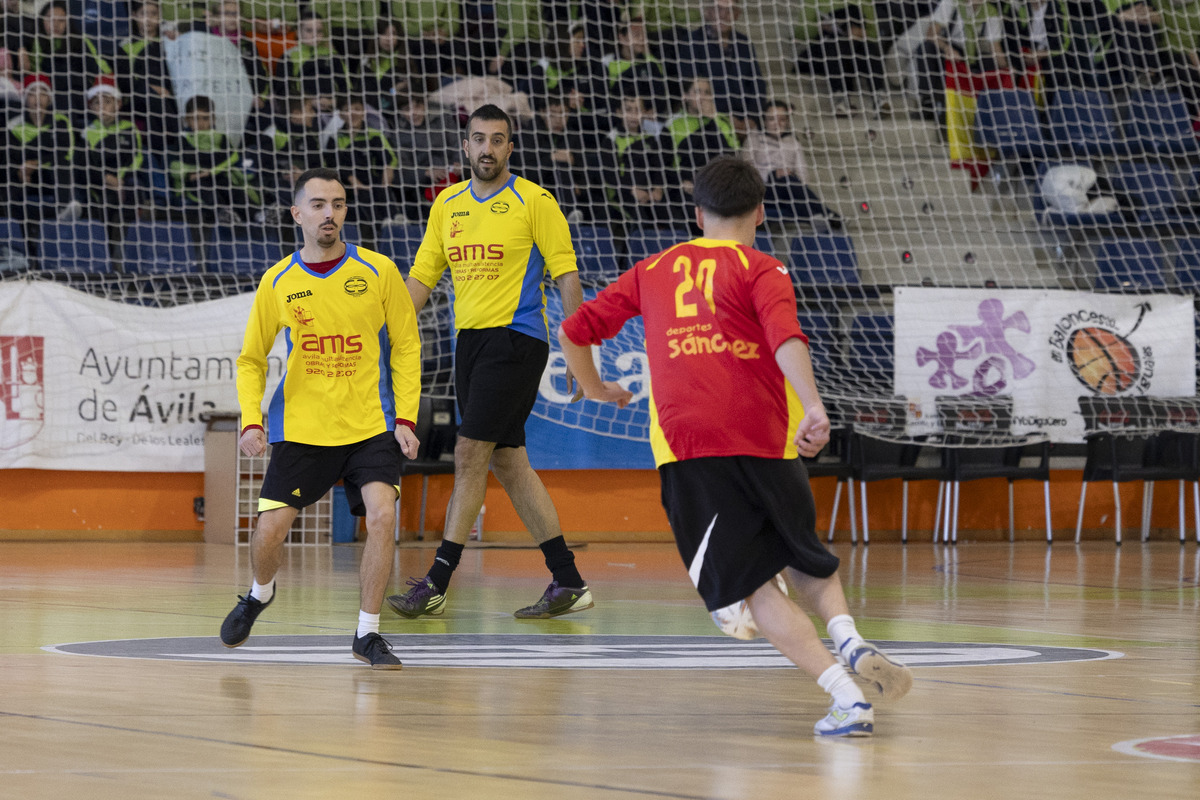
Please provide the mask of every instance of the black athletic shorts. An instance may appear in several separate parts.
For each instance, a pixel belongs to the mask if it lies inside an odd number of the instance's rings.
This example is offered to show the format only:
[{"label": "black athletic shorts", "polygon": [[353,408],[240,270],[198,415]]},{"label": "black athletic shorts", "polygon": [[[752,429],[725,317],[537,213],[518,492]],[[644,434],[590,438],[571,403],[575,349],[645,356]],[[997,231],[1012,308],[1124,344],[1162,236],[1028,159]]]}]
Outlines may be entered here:
[{"label": "black athletic shorts", "polygon": [[787,566],[819,579],[835,574],[840,561],[822,545],[815,531],[815,505],[804,464],[798,459],[773,459],[744,456],[687,459],[660,466],[663,503],[681,556],[709,612],[744,600]]},{"label": "black athletic shorts", "polygon": [[264,510],[262,501],[278,503],[301,509],[319,500],[339,480],[343,480],[351,513],[357,516],[366,516],[360,487],[376,481],[394,486],[398,484],[402,454],[393,432],[388,431],[354,444],[335,446],[319,446],[284,441],[274,444],[260,493],[260,511]]},{"label": "black athletic shorts", "polygon": [[525,445],[525,423],[536,401],[539,387],[549,356],[549,345],[543,341],[507,328],[460,330],[455,353],[456,391],[461,421],[458,432],[461,436],[479,441],[496,443],[497,447],[521,447]]}]

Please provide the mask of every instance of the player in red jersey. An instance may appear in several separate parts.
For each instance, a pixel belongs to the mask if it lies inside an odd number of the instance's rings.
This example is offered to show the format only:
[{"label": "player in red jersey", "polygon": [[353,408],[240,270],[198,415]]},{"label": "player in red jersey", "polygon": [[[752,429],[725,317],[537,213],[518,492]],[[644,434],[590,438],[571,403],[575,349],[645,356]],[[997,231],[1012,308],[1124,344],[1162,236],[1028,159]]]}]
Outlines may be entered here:
[{"label": "player in red jersey", "polygon": [[[651,441],[661,478],[663,501],[680,553],[703,600],[722,630],[735,636],[755,627],[794,664],[814,676],[833,701],[827,716],[815,725],[816,734],[826,736],[867,736],[873,732],[873,709],[853,675],[869,684],[872,699],[897,700],[912,687],[911,673],[858,635],[837,574],[838,562],[816,536],[814,500],[800,455],[815,456],[828,441],[830,425],[815,382],[805,334],[798,325],[794,290],[785,266],[750,246],[763,216],[763,182],[751,163],[725,156],[711,161],[695,175],[696,221],[705,235],[642,260],[564,322],[558,336],[571,370],[588,398],[625,405],[633,395],[614,382],[602,382],[589,348],[617,334],[628,319],[642,315],[651,380]],[[837,647],[842,664],[825,648],[812,622],[773,579],[785,570],[804,607],[821,617]],[[744,608],[753,619],[746,626]]]}]

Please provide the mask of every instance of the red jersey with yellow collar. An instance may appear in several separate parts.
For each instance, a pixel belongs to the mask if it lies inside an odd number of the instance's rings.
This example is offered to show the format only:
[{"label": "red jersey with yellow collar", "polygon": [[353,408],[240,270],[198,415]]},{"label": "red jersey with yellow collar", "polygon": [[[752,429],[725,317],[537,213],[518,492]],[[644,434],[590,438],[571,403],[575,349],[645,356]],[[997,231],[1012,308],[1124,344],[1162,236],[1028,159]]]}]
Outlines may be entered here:
[{"label": "red jersey with yellow collar", "polygon": [[798,454],[793,439],[804,409],[774,359],[775,349],[793,336],[808,343],[798,324],[794,290],[786,269],[778,260],[734,241],[697,239],[671,248],[636,264],[564,322],[564,332],[575,345],[594,345],[615,335],[630,317],[643,316],[650,375],[651,443],[657,465],[691,458],[742,455],[771,458],[795,458]]}]

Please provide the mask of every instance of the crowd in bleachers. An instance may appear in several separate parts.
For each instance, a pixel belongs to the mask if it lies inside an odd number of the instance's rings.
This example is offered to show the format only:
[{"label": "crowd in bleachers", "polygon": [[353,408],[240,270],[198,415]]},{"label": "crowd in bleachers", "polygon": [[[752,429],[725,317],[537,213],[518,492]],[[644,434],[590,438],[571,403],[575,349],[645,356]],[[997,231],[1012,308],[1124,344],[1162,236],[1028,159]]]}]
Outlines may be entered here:
[{"label": "crowd in bleachers", "polygon": [[[220,241],[273,240],[288,248],[296,236],[288,214],[292,181],[303,170],[320,164],[341,170],[351,196],[351,223],[368,244],[410,239],[423,221],[438,190],[465,177],[460,148],[462,118],[476,105],[490,101],[510,111],[517,123],[513,170],[553,192],[576,230],[596,230],[619,251],[633,252],[632,240],[693,231],[689,200],[691,170],[716,154],[740,153],[754,162],[767,182],[767,216],[791,236],[805,228],[837,233],[843,219],[813,192],[801,142],[792,129],[796,109],[769,93],[760,61],[765,47],[742,32],[740,0],[518,0],[496,4],[466,0],[315,3],[215,0],[196,6],[176,0],[49,0],[36,5],[3,0],[0,34],[0,105],[5,119],[0,216],[14,222],[32,259],[39,255],[49,221],[60,236],[71,222],[103,227],[111,260],[121,264],[134,223],[171,222],[182,226],[202,262]],[[1151,0],[819,0],[800,9],[803,20],[795,34],[798,72],[824,77],[836,114],[891,115],[895,78],[903,79],[914,101],[914,116],[944,123],[947,69],[985,80],[978,85],[1021,93],[1046,141],[1022,152],[1018,165],[1035,182],[1066,157],[1097,174],[1100,186],[1122,171],[1101,162],[1163,155],[1135,142],[1140,133],[1121,125],[1154,108],[1181,109],[1188,127],[1200,114],[1200,58],[1193,31],[1200,30],[1200,3],[1154,7]],[[1079,115],[1112,118],[1112,143],[1097,145],[1091,131],[1080,139]],[[1145,216],[1138,193],[1115,187],[1122,206],[1107,221]],[[1179,153],[1195,150],[1193,135],[1175,130]],[[1005,157],[1004,150],[981,128],[974,138]],[[1165,123],[1150,121],[1148,138],[1160,137]]]},{"label": "crowd in bleachers", "polygon": [[[215,0],[195,10],[171,3],[171,20],[163,23],[163,3],[132,0],[50,0],[28,14],[16,0],[5,0],[0,55],[0,98],[6,122],[0,215],[21,226],[31,256],[38,254],[48,222],[60,236],[69,222],[103,226],[115,264],[126,255],[131,225],[155,221],[182,224],[201,259],[218,237],[295,239],[288,209],[292,182],[303,170],[320,165],[339,169],[350,193],[350,221],[369,244],[423,222],[439,189],[464,178],[460,128],[466,113],[482,102],[497,103],[518,122],[512,169],[553,192],[574,226],[603,226],[621,246],[627,228],[691,229],[689,173],[714,155],[738,151],[752,157],[770,186],[771,218],[837,228],[841,220],[807,188],[803,155],[791,129],[791,108],[770,101],[756,49],[738,27],[739,0],[645,3],[523,0],[502,4],[440,0],[348,4],[345,16],[330,17],[331,3],[279,5],[292,19],[248,18],[243,10],[268,13],[268,5]],[[86,6],[104,6],[106,25],[95,24]],[[228,71],[214,76],[212,63]]]}]

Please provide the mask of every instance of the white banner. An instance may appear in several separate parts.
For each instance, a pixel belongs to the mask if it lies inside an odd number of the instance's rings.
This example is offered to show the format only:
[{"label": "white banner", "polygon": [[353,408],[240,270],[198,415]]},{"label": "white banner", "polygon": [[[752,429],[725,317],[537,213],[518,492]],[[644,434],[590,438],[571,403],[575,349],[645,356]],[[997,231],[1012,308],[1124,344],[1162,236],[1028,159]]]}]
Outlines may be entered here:
[{"label": "white banner", "polygon": [[240,144],[254,98],[253,90],[245,70],[239,50],[229,39],[203,32],[190,32],[163,42],[165,55],[179,112],[183,115],[187,101],[194,96],[207,96],[213,103],[215,129],[225,133],[234,147]]},{"label": "white banner", "polygon": [[895,290],[895,392],[910,402],[910,434],[926,433],[937,429],[935,397],[950,395],[1012,395],[1014,406],[1014,433],[1045,431],[1053,441],[1082,441],[1084,428],[1078,405],[1079,396],[1190,396],[1195,393],[1196,365],[1193,297],[1170,295],[1125,295],[1043,290],[973,290],[900,287]]},{"label": "white banner", "polygon": [[[235,367],[253,294],[164,309],[152,309],[104,300],[55,284],[39,282],[0,282],[0,468],[170,472],[203,472],[203,444],[205,425],[198,417],[205,410],[237,411]],[[283,371],[282,336],[270,360],[267,396],[273,391]]]}]

